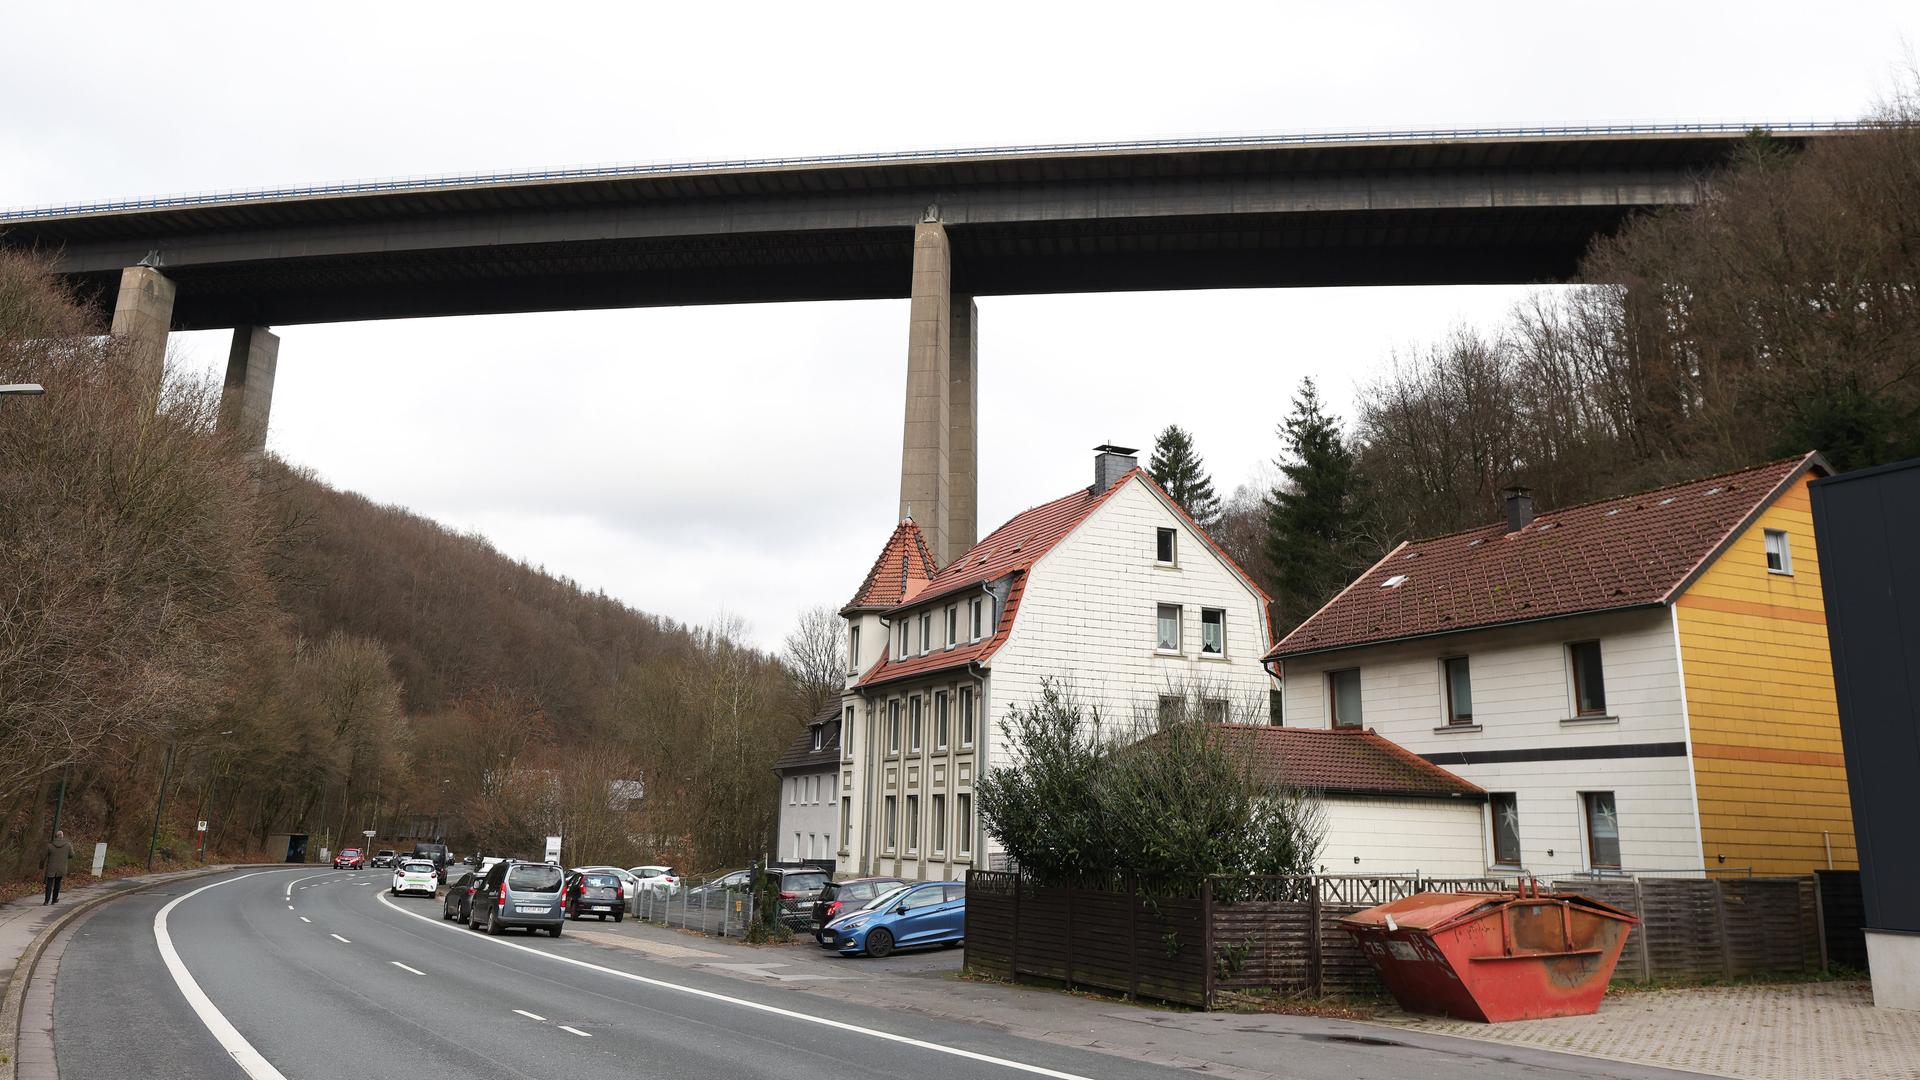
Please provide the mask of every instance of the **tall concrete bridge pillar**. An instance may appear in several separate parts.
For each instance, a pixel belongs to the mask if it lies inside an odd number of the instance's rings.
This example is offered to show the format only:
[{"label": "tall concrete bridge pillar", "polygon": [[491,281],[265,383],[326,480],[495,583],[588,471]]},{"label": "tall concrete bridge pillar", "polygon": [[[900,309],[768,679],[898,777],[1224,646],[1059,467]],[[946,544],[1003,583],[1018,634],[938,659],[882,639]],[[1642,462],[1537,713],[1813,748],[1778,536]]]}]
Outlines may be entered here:
[{"label": "tall concrete bridge pillar", "polygon": [[949,380],[949,488],[946,550],[940,557],[943,566],[959,557],[977,541],[977,336],[977,307],[971,296],[952,296],[951,305]]},{"label": "tall concrete bridge pillar", "polygon": [[138,265],[123,270],[112,319],[110,333],[128,342],[130,362],[146,387],[157,397],[162,379],[176,289],[175,284],[152,266]]},{"label": "tall concrete bridge pillar", "polygon": [[279,337],[264,326],[240,326],[234,332],[224,381],[218,425],[221,432],[234,432],[250,451],[263,451],[269,420],[279,344]]},{"label": "tall concrete bridge pillar", "polygon": [[951,392],[952,324],[950,247],[944,226],[937,221],[924,221],[915,226],[909,313],[909,337],[900,497],[902,518],[909,516],[919,525],[931,551],[944,563],[948,557],[948,541],[951,431],[953,422]]}]

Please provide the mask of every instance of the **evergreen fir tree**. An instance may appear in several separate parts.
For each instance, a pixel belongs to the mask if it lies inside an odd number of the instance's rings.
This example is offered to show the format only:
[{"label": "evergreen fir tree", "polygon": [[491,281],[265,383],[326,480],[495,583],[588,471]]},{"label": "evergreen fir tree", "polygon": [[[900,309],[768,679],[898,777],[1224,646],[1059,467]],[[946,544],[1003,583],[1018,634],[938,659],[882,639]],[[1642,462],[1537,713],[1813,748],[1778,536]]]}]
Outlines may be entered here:
[{"label": "evergreen fir tree", "polygon": [[1359,477],[1353,453],[1341,434],[1337,421],[1324,411],[1313,380],[1306,377],[1296,395],[1292,413],[1279,428],[1284,450],[1277,463],[1285,477],[1268,498],[1265,550],[1274,571],[1273,592],[1275,629],[1283,633],[1298,625],[1348,583],[1358,568]]},{"label": "evergreen fir tree", "polygon": [[1202,527],[1212,528],[1221,514],[1221,503],[1199,455],[1195,452],[1190,434],[1176,425],[1169,425],[1157,438],[1148,467],[1149,473]]}]

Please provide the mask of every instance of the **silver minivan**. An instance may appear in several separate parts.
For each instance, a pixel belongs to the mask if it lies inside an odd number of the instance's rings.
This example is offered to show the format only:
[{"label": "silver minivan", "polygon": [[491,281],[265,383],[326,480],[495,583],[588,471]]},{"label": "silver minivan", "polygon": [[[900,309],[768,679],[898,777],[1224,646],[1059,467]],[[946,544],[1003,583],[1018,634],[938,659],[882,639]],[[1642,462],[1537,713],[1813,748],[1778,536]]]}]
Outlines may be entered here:
[{"label": "silver minivan", "polygon": [[544,929],[557,939],[562,933],[566,914],[563,899],[564,871],[555,864],[508,860],[492,866],[480,881],[472,898],[469,919],[472,927],[496,936],[509,926],[525,927],[530,931]]}]

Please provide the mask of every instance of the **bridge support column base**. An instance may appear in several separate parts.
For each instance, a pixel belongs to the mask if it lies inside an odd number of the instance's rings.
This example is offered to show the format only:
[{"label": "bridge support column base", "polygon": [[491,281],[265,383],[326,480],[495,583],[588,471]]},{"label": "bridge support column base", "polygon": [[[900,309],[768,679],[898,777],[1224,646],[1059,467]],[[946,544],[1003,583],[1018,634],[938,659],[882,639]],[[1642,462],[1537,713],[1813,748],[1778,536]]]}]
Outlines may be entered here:
[{"label": "bridge support column base", "polygon": [[278,336],[263,326],[241,326],[234,330],[225,377],[218,423],[220,431],[233,434],[251,451],[264,452],[280,342]]},{"label": "bridge support column base", "polygon": [[152,266],[133,266],[124,269],[116,297],[110,333],[126,342],[129,362],[143,386],[157,399],[164,374],[166,354],[176,291],[176,285]]}]

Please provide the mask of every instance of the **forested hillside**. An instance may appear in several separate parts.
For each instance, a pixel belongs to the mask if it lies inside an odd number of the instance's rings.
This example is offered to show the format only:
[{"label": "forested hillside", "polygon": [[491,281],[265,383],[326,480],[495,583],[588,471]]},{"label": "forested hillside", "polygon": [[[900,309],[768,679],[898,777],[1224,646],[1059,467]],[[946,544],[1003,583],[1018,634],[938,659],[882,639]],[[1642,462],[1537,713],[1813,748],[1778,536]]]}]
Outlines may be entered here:
[{"label": "forested hillside", "polygon": [[[691,627],[652,617],[498,554],[485,541],[329,486],[218,433],[219,387],[170,376],[162,387],[139,385],[116,344],[33,258],[0,253],[0,382],[41,382],[45,396],[8,402],[0,417],[0,816],[0,873],[28,872],[57,810],[81,849],[106,839],[118,860],[144,861],[159,801],[161,862],[190,852],[193,820],[208,819],[214,852],[245,853],[270,831],[304,832],[334,846],[369,826],[392,838],[434,832],[497,851],[537,851],[540,835],[561,830],[577,857],[711,865],[745,858],[765,842],[772,809],[767,768],[809,710],[809,699],[779,660],[746,644],[736,626]],[[613,781],[640,781],[646,793],[637,816],[620,813],[607,795]]]}]

